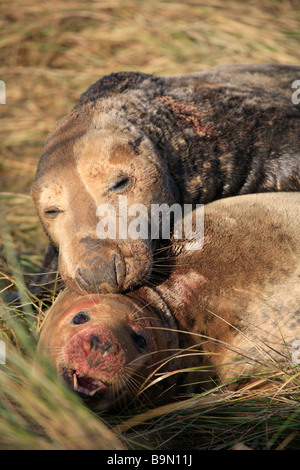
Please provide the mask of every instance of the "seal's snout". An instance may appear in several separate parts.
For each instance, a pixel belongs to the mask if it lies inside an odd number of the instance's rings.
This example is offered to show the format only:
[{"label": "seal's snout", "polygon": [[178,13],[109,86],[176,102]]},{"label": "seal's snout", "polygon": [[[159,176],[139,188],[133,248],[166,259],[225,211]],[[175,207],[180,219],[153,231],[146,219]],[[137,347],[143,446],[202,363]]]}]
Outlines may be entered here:
[{"label": "seal's snout", "polygon": [[119,371],[123,364],[123,356],[120,344],[118,340],[108,328],[103,326],[99,328],[86,328],[77,333],[69,342],[65,347],[65,351],[69,361],[78,370],[89,375],[93,374],[106,373],[112,368]]},{"label": "seal's snout", "polygon": [[117,349],[116,345],[111,341],[101,341],[100,337],[96,335],[92,335],[90,339],[90,351],[87,357],[87,362],[91,368],[93,367],[97,367],[103,359],[109,350],[113,355],[117,353]]},{"label": "seal's snout", "polygon": [[[62,277],[72,290],[85,294],[95,294],[120,293],[132,287],[141,283],[141,280],[150,277],[153,265],[153,247],[157,245],[151,241],[142,239],[136,240],[127,239],[118,244],[115,240],[96,240],[89,237],[78,240],[74,240],[66,250],[60,250],[58,259],[59,271]],[[74,256],[71,256],[71,249],[72,249]]]},{"label": "seal's snout", "polygon": [[94,256],[86,258],[83,264],[76,269],[76,281],[80,288],[89,293],[97,292],[110,293],[121,291],[124,277],[123,272],[123,263],[121,257],[117,254],[106,253],[103,249],[101,253]]},{"label": "seal's snout", "polygon": [[95,327],[87,327],[82,316],[82,311],[73,318],[77,320],[73,325],[79,325],[80,330],[69,340],[64,349],[65,356],[69,365],[64,372],[64,377],[67,383],[76,391],[85,396],[91,397],[102,395],[108,393],[112,382],[123,370],[125,363],[125,359],[124,352],[118,339],[107,326]]}]

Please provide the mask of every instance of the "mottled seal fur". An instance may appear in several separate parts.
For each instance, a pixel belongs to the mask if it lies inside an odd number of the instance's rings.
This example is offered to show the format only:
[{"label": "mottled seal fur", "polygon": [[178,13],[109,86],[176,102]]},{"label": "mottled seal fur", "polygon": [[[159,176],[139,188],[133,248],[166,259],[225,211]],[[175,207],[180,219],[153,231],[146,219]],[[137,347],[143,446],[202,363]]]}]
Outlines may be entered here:
[{"label": "mottled seal fur", "polygon": [[[100,240],[95,233],[99,219],[96,215],[97,207],[104,203],[115,205],[118,214],[118,195],[127,195],[128,206],[141,202],[149,211],[151,204],[205,204],[217,199],[242,194],[275,191],[299,191],[300,107],[292,103],[292,83],[300,74],[300,67],[262,64],[257,65],[224,66],[189,75],[157,77],[140,73],[126,72],[111,74],[100,79],[83,94],[72,111],[58,122],[48,137],[38,166],[32,194],[41,221],[52,243],[43,271],[52,270],[51,260],[59,254],[59,271],[66,285],[84,292],[123,292],[151,278],[153,263],[162,240],[145,239]],[[42,275],[40,282],[48,278]]]},{"label": "mottled seal fur", "polygon": [[[53,361],[57,370],[73,388],[87,396],[93,396],[104,407],[125,403],[133,399],[146,397],[154,402],[163,395],[170,400],[187,393],[196,393],[219,382],[235,382],[239,376],[262,373],[275,367],[292,368],[295,364],[292,359],[297,350],[293,349],[294,342],[300,339],[300,193],[271,193],[233,197],[213,202],[205,206],[205,227],[203,248],[196,251],[185,251],[184,243],[177,254],[169,276],[157,287],[142,286],[126,295],[116,293],[83,295],[67,290],[61,293],[46,317],[39,341],[38,352]],[[199,370],[181,373],[173,372],[199,366]],[[157,385],[147,387],[153,379]],[[139,393],[144,388],[148,393]]]}]

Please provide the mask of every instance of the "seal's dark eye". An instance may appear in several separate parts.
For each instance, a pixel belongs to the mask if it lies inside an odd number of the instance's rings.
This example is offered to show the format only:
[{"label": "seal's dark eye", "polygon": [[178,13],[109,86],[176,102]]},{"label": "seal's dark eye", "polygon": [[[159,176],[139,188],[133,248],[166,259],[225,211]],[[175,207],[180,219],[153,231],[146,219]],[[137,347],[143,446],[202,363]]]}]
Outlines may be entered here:
[{"label": "seal's dark eye", "polygon": [[130,184],[131,180],[130,178],[125,176],[126,177],[121,177],[117,182],[112,184],[109,188],[110,191],[120,192],[122,191]]},{"label": "seal's dark eye", "polygon": [[130,335],[135,345],[140,352],[144,351],[145,350],[147,346],[147,342],[145,337],[143,334],[139,333],[137,333],[133,331]]},{"label": "seal's dark eye", "polygon": [[62,212],[62,211],[56,208],[52,208],[50,209],[49,209],[44,212],[45,216],[49,218],[53,218],[57,217],[58,214]]},{"label": "seal's dark eye", "polygon": [[85,323],[90,320],[90,319],[89,315],[84,312],[78,312],[73,318],[71,322],[72,324],[77,325]]}]

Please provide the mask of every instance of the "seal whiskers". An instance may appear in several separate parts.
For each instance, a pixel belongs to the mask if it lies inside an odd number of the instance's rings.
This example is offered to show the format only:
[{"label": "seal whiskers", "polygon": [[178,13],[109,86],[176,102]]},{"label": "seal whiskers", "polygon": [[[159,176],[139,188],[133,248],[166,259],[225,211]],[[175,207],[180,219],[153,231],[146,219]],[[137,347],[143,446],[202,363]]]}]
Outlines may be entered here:
[{"label": "seal whiskers", "polygon": [[[38,349],[41,353],[58,352],[48,357],[70,386],[74,388],[73,374],[76,373],[75,387],[98,405],[105,408],[147,403],[157,403],[159,398],[171,401],[180,397],[202,392],[215,386],[237,389],[247,381],[261,380],[269,372],[270,381],[274,382],[279,371],[288,374],[295,365],[295,340],[300,339],[299,307],[300,303],[300,193],[266,193],[233,197],[206,204],[204,225],[205,233],[203,248],[190,251],[181,244],[168,275],[155,284],[148,281],[125,295],[114,293],[84,295],[67,289],[60,294],[47,314],[41,332]],[[176,250],[175,243],[171,249]]]},{"label": "seal whiskers", "polygon": [[[155,260],[161,247],[173,243],[175,216],[170,221],[170,235],[163,236],[164,216],[151,217],[151,209],[154,205],[172,207],[175,203],[184,210],[184,205],[208,204],[213,201],[244,194],[295,191],[300,191],[299,135],[300,131],[299,106],[291,102],[291,84],[299,74],[300,66],[259,64],[227,65],[192,74],[159,77],[135,72],[119,72],[101,78],[82,95],[70,113],[57,122],[47,139],[39,162],[32,190],[32,197],[50,243],[44,262],[45,274],[39,280],[45,280],[47,273],[57,266],[63,280],[68,287],[84,293],[126,292],[143,284],[158,274],[168,275],[168,268]],[[133,217],[128,214],[124,227],[125,236],[105,238],[99,228],[98,208],[111,203],[117,219],[126,213],[119,197],[126,198],[127,208],[139,203],[146,209],[147,236],[135,238],[127,236]]]}]

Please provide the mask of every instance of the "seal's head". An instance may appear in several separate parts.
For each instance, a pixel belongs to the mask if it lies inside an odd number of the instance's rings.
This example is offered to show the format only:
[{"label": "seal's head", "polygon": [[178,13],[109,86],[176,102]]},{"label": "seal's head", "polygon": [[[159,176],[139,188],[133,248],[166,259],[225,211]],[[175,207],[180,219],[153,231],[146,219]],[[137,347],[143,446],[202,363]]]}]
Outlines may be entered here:
[{"label": "seal's head", "polygon": [[[155,146],[144,133],[119,115],[114,118],[109,115],[109,103],[97,103],[96,107],[88,106],[73,112],[58,122],[48,138],[40,160],[32,191],[32,195],[37,211],[47,235],[59,252],[59,271],[64,281],[69,287],[82,293],[121,292],[139,284],[151,275],[153,262],[153,253],[158,243],[158,237],[151,232],[151,204],[171,204],[175,201],[173,181],[170,177],[166,165]],[[141,224],[145,233],[139,233]]]},{"label": "seal's head", "polygon": [[[38,346],[38,353],[52,361],[59,375],[64,378],[68,385],[86,399],[93,399],[98,408],[108,408],[128,404],[136,399],[142,388],[165,356],[168,345],[166,332],[161,330],[162,322],[149,308],[145,309],[133,299],[116,294],[80,296],[65,290],[58,298],[47,315],[41,333]],[[145,394],[141,393],[139,403],[143,401]]]}]

